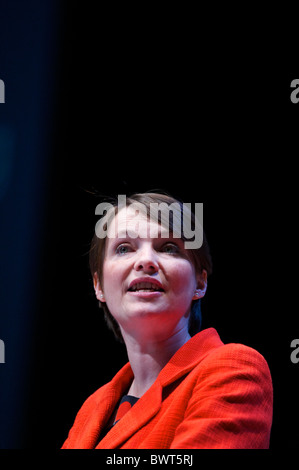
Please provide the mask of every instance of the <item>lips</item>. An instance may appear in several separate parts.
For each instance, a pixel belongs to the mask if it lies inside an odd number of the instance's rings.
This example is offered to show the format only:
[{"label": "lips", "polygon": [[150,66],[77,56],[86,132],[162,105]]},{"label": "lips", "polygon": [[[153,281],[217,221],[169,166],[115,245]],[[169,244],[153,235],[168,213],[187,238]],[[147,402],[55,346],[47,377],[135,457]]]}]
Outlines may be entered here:
[{"label": "lips", "polygon": [[158,280],[149,278],[137,278],[131,282],[129,286],[128,291],[133,292],[164,292],[164,289],[162,285]]}]

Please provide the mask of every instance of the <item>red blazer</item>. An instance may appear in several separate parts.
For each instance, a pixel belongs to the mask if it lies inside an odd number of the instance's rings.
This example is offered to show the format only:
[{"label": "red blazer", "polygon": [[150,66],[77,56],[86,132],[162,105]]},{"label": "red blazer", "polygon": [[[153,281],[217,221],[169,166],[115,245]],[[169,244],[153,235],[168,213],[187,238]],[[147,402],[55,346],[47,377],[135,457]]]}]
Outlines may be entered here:
[{"label": "red blazer", "polygon": [[79,411],[62,449],[169,449],[236,448],[247,449],[268,448],[272,421],[273,395],[271,376],[265,359],[255,350],[240,344],[223,344],[214,328],[210,328],[195,335],[177,351],[160,373],[152,386],[106,435],[100,442],[99,436],[121,397],[126,393],[133,379],[133,372],[128,362],[111,381],[99,389],[87,399]]}]

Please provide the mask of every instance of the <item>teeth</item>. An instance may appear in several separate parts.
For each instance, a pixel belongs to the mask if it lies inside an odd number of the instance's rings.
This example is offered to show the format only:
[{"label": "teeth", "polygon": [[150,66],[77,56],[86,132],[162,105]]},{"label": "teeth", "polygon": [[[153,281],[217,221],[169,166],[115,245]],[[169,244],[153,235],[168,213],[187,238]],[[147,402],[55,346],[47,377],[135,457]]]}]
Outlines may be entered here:
[{"label": "teeth", "polygon": [[150,290],[154,291],[161,290],[158,286],[152,283],[148,282],[141,282],[131,286],[133,287],[129,290],[135,291],[144,290]]}]

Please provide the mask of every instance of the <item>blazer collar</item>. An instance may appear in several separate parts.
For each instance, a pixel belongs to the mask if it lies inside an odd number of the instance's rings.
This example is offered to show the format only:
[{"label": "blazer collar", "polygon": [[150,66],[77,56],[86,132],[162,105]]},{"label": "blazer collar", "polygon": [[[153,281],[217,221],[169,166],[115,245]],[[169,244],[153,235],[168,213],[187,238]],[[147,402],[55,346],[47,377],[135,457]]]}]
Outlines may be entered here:
[{"label": "blazer collar", "polygon": [[187,373],[200,363],[212,350],[223,345],[223,344],[217,332],[214,328],[209,328],[198,333],[194,336],[177,351],[161,371],[157,379],[160,381],[162,386],[166,386]]},{"label": "blazer collar", "polygon": [[[109,432],[98,444],[97,448],[117,448],[157,414],[162,405],[162,395],[163,387],[167,386],[187,373],[191,370],[200,362],[214,349],[223,345],[215,329],[210,328],[200,332],[194,336],[178,350],[159,374],[155,382],[150,388],[138,401],[132,408]],[[108,385],[105,410],[102,409],[103,416],[112,411],[122,396],[125,393],[133,378],[133,373],[129,363],[127,363],[112,380]],[[146,406],[149,401],[147,397],[150,397],[151,406]]]}]

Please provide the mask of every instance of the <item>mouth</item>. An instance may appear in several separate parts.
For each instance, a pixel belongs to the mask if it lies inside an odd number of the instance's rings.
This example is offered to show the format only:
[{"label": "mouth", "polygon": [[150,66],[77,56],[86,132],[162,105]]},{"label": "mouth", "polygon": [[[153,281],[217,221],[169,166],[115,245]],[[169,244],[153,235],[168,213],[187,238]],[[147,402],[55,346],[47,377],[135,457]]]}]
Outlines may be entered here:
[{"label": "mouth", "polygon": [[137,277],[131,282],[128,289],[128,293],[134,297],[151,300],[157,298],[161,297],[165,291],[163,285],[158,279],[154,279],[149,277]]},{"label": "mouth", "polygon": [[129,287],[128,291],[133,292],[164,292],[164,289],[153,283],[149,282],[138,282],[137,284],[136,282],[133,286]]}]

